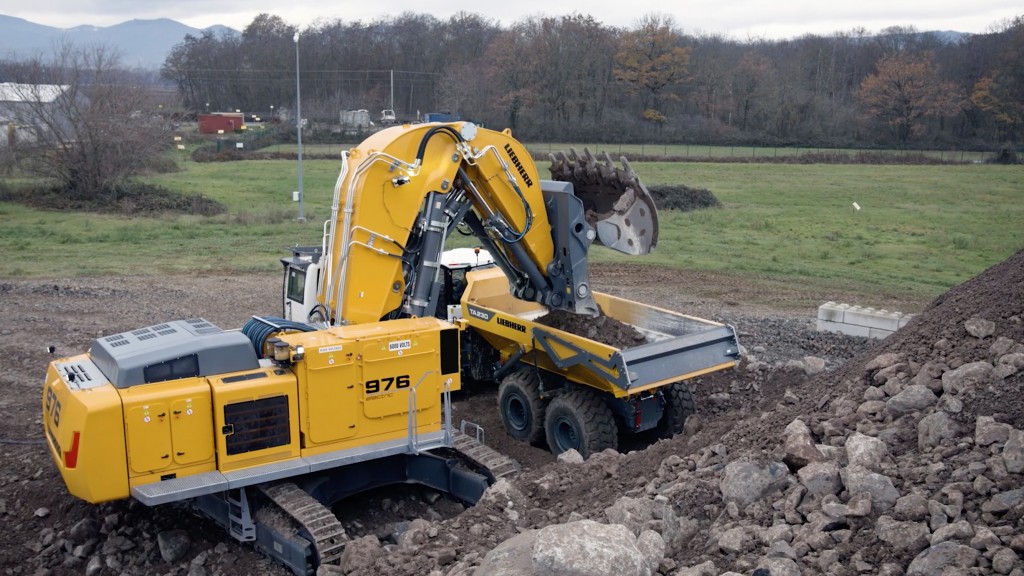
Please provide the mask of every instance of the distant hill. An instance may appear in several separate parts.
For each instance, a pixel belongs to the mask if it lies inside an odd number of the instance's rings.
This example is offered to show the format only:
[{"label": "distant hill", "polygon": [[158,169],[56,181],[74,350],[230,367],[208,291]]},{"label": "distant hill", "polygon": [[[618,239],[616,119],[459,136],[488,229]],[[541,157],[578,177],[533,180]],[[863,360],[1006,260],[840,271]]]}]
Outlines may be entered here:
[{"label": "distant hill", "polygon": [[186,35],[200,36],[207,29],[217,35],[240,33],[226,26],[215,26],[205,29],[193,28],[171,19],[133,20],[106,27],[89,26],[85,25],[67,29],[57,28],[33,23],[23,19],[0,14],[0,59],[11,59],[18,60],[37,55],[50,56],[59,41],[65,39],[77,45],[100,44],[120,50],[123,65],[149,69],[159,69],[173,46],[183,41]]}]

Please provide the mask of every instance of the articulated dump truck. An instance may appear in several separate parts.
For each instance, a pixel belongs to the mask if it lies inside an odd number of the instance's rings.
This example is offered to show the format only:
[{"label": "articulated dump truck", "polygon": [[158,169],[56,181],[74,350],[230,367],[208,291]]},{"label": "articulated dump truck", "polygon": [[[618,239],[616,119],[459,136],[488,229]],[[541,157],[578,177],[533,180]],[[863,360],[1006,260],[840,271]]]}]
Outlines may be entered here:
[{"label": "articulated dump truck", "polygon": [[512,298],[499,269],[470,271],[460,313],[475,337],[466,348],[487,346],[497,352],[503,375],[500,380],[498,407],[509,435],[539,444],[543,439],[555,454],[573,448],[585,456],[617,445],[618,430],[634,433],[656,429],[663,438],[679,433],[687,417],[695,410],[687,379],[735,366],[738,350],[734,328],[597,292],[593,295],[604,316],[640,335],[631,346],[619,348],[542,323],[550,311],[541,305]]},{"label": "articulated dump truck", "polygon": [[[740,347],[731,327],[596,292],[590,286],[587,255],[592,242],[629,254],[646,255],[657,243],[657,213],[653,201],[630,166],[575,153],[552,157],[551,180],[542,180],[528,151],[509,134],[458,122],[396,126],[379,132],[344,154],[321,246],[293,248],[284,259],[283,316],[255,316],[240,330],[225,330],[203,319],[172,320],[97,339],[86,353],[52,361],[42,391],[43,424],[51,456],[72,495],[92,503],[131,498],[150,506],[185,505],[223,525],[233,538],[251,542],[298,574],[312,574],[320,564],[336,563],[350,537],[330,509],[345,499],[374,488],[403,483],[423,484],[472,505],[496,479],[516,473],[517,463],[452,426],[451,397],[464,386],[498,383],[498,408],[508,435],[561,452],[572,448],[585,455],[616,446],[617,433],[655,430],[663,437],[678,433],[694,407],[688,379],[737,365]],[[556,313],[607,327],[609,321],[639,335],[626,343],[605,343],[549,321]],[[445,240],[455,231],[474,236],[480,248],[445,251]]]}]

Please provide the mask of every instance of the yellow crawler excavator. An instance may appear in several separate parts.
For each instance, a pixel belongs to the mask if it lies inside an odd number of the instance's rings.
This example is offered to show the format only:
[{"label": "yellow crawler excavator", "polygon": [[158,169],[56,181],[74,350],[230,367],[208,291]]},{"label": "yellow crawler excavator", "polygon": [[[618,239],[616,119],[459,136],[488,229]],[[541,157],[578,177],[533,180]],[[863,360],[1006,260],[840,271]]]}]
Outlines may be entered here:
[{"label": "yellow crawler excavator", "polygon": [[[515,472],[515,463],[451,426],[449,396],[467,381],[500,381],[498,408],[507,430],[513,437],[588,454],[615,445],[617,431],[677,433],[694,405],[685,380],[735,365],[740,351],[733,328],[592,291],[586,257],[593,241],[629,254],[647,254],[657,243],[657,211],[632,168],[574,153],[552,157],[551,178],[542,180],[528,151],[509,134],[458,122],[396,126],[380,131],[344,154],[321,246],[294,248],[284,263],[283,317],[254,316],[241,330],[224,330],[202,319],[173,320],[95,340],[87,353],[51,361],[43,388],[43,424],[51,456],[71,493],[92,504],[131,497],[151,506],[186,503],[223,525],[234,538],[254,544],[301,575],[338,560],[348,537],[329,507],[353,494],[396,483],[421,483],[473,504],[494,479]],[[555,310],[585,317],[607,316],[637,329],[645,342],[620,348],[547,326],[542,317]],[[488,264],[445,261],[445,241],[455,230],[475,236]]]}]

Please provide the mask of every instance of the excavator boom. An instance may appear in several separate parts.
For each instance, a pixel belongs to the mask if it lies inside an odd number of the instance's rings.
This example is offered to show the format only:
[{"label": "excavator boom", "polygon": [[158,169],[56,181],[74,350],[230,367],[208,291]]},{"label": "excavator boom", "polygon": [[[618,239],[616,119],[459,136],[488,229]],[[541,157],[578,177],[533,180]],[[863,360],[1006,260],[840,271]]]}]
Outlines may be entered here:
[{"label": "excavator boom", "polygon": [[498,133],[466,122],[400,125],[378,132],[344,155],[322,259],[325,271],[310,319],[329,325],[359,324],[388,317],[432,315],[437,307],[437,268],[447,235],[463,225],[492,253],[509,280],[513,296],[592,317],[599,313],[590,293],[586,254],[592,241],[629,254],[647,254],[657,241],[657,216],[653,201],[626,161],[619,169],[608,160],[601,164],[588,153],[558,156],[551,169],[553,180],[542,180],[528,150],[506,130]]}]

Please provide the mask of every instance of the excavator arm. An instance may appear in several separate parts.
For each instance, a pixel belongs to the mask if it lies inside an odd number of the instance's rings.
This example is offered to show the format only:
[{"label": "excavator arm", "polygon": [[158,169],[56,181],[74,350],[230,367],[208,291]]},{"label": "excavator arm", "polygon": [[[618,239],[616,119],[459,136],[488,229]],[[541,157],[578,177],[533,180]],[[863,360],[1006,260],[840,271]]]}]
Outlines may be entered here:
[{"label": "excavator arm", "polygon": [[446,237],[462,224],[493,254],[509,280],[514,297],[593,317],[599,313],[590,291],[586,254],[591,243],[596,240],[616,250],[637,254],[649,252],[657,240],[657,216],[649,195],[625,161],[622,169],[595,160],[590,154],[558,157],[552,167],[553,180],[542,180],[528,150],[507,131],[498,132],[477,127],[469,122],[396,126],[376,133],[345,154],[335,190],[331,219],[325,225],[321,274],[314,307],[308,320],[329,325],[357,324],[401,316],[433,315],[438,293],[438,266]]}]

